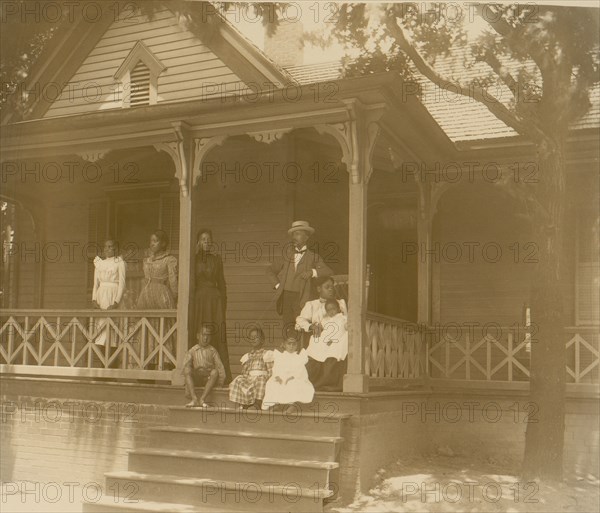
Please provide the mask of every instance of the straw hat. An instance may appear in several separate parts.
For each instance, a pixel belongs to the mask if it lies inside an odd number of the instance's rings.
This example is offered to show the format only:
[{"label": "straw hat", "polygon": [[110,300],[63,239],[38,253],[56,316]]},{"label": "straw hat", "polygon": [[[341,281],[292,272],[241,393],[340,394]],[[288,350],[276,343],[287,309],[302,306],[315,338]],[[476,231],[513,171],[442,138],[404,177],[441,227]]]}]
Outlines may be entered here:
[{"label": "straw hat", "polygon": [[315,229],[311,227],[307,221],[293,221],[291,228],[287,231],[290,235],[295,231],[304,231],[310,233],[308,234],[313,234],[315,231]]}]

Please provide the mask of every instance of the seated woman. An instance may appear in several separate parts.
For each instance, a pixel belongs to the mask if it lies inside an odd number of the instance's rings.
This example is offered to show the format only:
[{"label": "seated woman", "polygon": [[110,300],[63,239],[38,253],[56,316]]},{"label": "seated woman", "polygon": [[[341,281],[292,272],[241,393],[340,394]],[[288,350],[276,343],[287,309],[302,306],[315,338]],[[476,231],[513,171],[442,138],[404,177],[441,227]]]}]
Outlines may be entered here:
[{"label": "seated woman", "polygon": [[265,340],[265,336],[263,330],[257,326],[251,329],[249,333],[249,342],[252,347],[252,351],[243,355],[240,361],[243,366],[242,374],[236,377],[229,385],[229,397],[232,402],[237,403],[243,408],[254,407],[260,410],[265,392],[265,385],[270,376],[270,371],[273,364],[264,361],[263,356],[272,351],[266,351],[263,347]]},{"label": "seated woman", "polygon": [[[347,316],[347,308],[344,299],[335,299],[334,279],[330,277],[322,277],[317,280],[317,291],[319,295],[318,299],[306,302],[300,314],[296,320],[296,328],[311,334],[307,350],[308,359],[307,368],[309,379],[314,386],[316,390],[341,391],[343,378],[347,368],[347,357],[348,349],[344,318]],[[325,335],[323,323],[325,317],[330,325],[332,322],[338,325],[339,337],[335,334],[324,341],[321,335]],[[332,316],[327,318],[326,303],[332,300],[339,304],[339,315],[331,309]],[[337,343],[326,343],[338,339]]]}]

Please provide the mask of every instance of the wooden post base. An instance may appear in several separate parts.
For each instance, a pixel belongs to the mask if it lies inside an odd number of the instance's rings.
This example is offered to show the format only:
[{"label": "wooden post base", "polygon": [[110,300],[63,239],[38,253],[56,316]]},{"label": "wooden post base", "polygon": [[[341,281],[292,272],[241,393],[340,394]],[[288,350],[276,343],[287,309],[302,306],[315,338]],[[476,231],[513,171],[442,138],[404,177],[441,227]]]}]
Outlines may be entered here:
[{"label": "wooden post base", "polygon": [[343,393],[367,393],[369,390],[369,377],[364,374],[345,374],[343,380]]}]

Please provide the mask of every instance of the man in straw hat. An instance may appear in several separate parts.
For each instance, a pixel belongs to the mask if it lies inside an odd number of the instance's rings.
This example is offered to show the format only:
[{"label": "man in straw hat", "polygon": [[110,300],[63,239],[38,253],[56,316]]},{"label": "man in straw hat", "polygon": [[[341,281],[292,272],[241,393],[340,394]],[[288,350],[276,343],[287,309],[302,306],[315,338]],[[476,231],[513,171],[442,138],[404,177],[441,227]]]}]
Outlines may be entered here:
[{"label": "man in straw hat", "polygon": [[281,258],[275,260],[267,270],[269,276],[276,291],[277,311],[282,316],[284,325],[284,337],[293,334],[296,320],[303,306],[311,297],[311,282],[312,278],[331,275],[332,271],[324,262],[318,254],[308,249],[306,245],[308,239],[315,231],[307,221],[294,221],[288,231],[293,243],[285,247]]}]

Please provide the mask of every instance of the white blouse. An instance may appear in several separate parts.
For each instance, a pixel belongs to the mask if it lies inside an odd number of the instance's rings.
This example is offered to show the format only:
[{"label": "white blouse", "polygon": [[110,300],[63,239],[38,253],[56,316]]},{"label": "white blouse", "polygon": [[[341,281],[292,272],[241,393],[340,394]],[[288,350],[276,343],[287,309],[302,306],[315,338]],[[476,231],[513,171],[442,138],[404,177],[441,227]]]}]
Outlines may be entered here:
[{"label": "white blouse", "polygon": [[113,287],[116,286],[117,290],[115,297],[115,302],[120,302],[125,289],[126,264],[120,256],[103,259],[97,256],[94,259],[95,272],[94,273],[94,282],[92,300],[97,301],[98,297],[98,291],[101,285],[105,284]]}]

